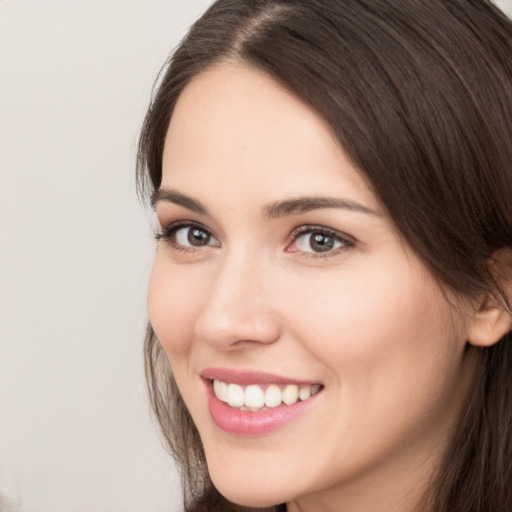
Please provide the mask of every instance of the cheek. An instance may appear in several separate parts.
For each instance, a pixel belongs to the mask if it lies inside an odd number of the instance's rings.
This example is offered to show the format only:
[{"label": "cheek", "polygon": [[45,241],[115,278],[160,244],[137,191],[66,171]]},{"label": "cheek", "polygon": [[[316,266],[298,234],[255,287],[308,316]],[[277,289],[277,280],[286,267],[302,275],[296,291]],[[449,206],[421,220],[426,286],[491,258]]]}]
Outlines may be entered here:
[{"label": "cheek", "polygon": [[[430,280],[421,278],[414,272],[409,275],[403,268],[399,275],[389,275],[379,280],[376,272],[371,285],[345,275],[342,284],[317,282],[319,293],[295,308],[290,308],[294,315],[290,323],[295,326],[294,337],[308,352],[313,360],[325,369],[326,382],[332,401],[329,411],[336,410],[344,412],[334,417],[330,411],[325,420],[332,424],[333,440],[347,459],[362,464],[384,453],[430,431],[436,432],[457,410],[453,403],[453,397],[461,396],[458,390],[463,381],[461,361],[465,338],[452,321],[451,309]],[[372,274],[367,267],[368,279]],[[342,439],[337,432],[344,432]]]},{"label": "cheek", "polygon": [[338,376],[340,380],[346,379],[350,383],[364,387],[379,379],[386,380],[386,387],[401,378],[410,378],[412,382],[424,373],[426,379],[432,376],[432,367],[437,365],[441,373],[443,365],[454,364],[464,340],[452,322],[451,309],[429,276],[405,263],[395,272],[383,272],[381,267],[373,269],[367,266],[363,274],[357,271],[345,274],[342,279],[327,279],[323,282],[317,281],[306,289],[318,291],[296,308],[290,308],[294,315],[295,337],[308,347],[317,359],[326,363]]},{"label": "cheek", "polygon": [[166,264],[164,255],[157,253],[151,274],[148,287],[148,310],[150,322],[157,337],[168,356],[184,354],[189,350],[192,342],[193,326],[202,302],[206,294],[199,285],[196,279],[184,272],[174,269],[172,265]]}]

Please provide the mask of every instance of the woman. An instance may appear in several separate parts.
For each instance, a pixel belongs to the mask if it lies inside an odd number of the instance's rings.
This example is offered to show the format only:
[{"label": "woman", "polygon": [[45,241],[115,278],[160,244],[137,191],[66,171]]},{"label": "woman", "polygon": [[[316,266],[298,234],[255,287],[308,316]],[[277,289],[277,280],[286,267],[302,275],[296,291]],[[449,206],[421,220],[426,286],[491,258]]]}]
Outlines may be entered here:
[{"label": "woman", "polygon": [[182,470],[187,511],[262,509],[296,511],[512,511],[512,350],[511,346],[512,246],[512,24],[486,0],[402,1],[372,0],[219,0],[202,16],[172,56],[158,86],[144,124],[139,147],[139,183],[150,196],[160,224],[158,248],[149,287],[150,326],[146,343],[146,368],[153,407],[169,447]]}]

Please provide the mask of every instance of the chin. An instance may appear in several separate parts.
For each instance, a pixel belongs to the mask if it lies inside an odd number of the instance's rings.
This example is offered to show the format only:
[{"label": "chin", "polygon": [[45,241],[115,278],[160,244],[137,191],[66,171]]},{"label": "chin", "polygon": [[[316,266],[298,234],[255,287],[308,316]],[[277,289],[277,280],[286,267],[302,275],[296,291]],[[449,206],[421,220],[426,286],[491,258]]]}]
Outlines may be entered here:
[{"label": "chin", "polygon": [[268,492],[261,493],[261,486],[255,486],[251,489],[243,488],[245,489],[236,489],[232,486],[226,486],[226,488],[218,486],[214,483],[216,488],[226,499],[235,504],[247,507],[264,508],[274,506],[285,502],[285,499],[270,495]]},{"label": "chin", "polygon": [[241,470],[237,472],[236,476],[225,471],[215,471],[214,467],[210,473],[213,483],[218,491],[227,499],[231,502],[240,505],[248,507],[262,508],[274,506],[290,500],[290,495],[282,488],[283,482],[274,474],[272,478],[268,479],[262,478],[257,478],[250,471],[250,464],[247,464],[245,471]]}]

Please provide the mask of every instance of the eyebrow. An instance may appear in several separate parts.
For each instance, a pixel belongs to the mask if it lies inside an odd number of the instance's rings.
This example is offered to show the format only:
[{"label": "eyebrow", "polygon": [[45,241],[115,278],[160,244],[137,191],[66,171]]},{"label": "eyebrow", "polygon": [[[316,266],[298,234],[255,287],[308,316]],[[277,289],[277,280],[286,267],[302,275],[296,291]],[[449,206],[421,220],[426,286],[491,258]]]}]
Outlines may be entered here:
[{"label": "eyebrow", "polygon": [[[357,202],[346,199],[331,197],[306,196],[302,197],[279,201],[274,202],[264,207],[264,216],[271,219],[292,215],[297,215],[311,211],[320,209],[337,208],[346,209],[352,211],[377,216],[381,216],[381,214]],[[159,201],[164,201],[173,203],[179,205],[197,213],[208,216],[210,215],[207,209],[203,206],[201,202],[177,191],[172,189],[160,188],[153,193],[151,199],[151,204],[153,209]]]},{"label": "eyebrow", "polygon": [[378,212],[354,201],[340,198],[328,197],[320,197],[313,196],[309,197],[303,197],[275,202],[265,208],[265,213],[268,218],[274,218],[291,215],[296,215],[319,209],[336,208],[346,209],[351,211],[378,216],[382,216]]},{"label": "eyebrow", "polygon": [[153,193],[151,197],[151,205],[154,209],[158,201],[163,201],[170,202],[184,207],[194,212],[204,215],[209,215],[207,209],[198,201],[186,195],[171,189],[164,189],[160,188]]}]

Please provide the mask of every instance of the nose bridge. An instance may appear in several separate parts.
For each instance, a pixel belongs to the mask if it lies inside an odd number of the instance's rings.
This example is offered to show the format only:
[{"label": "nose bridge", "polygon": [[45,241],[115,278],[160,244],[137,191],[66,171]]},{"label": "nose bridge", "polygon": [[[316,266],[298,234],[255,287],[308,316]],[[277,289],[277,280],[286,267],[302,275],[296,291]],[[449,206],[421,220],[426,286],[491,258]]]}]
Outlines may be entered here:
[{"label": "nose bridge", "polygon": [[219,264],[218,272],[213,280],[213,284],[210,289],[210,296],[205,298],[204,305],[196,323],[196,333],[200,339],[218,347],[226,349],[239,346],[240,342],[271,343],[279,337],[279,326],[277,316],[273,306],[272,291],[269,285],[271,278],[271,266],[248,247],[229,252]]}]

